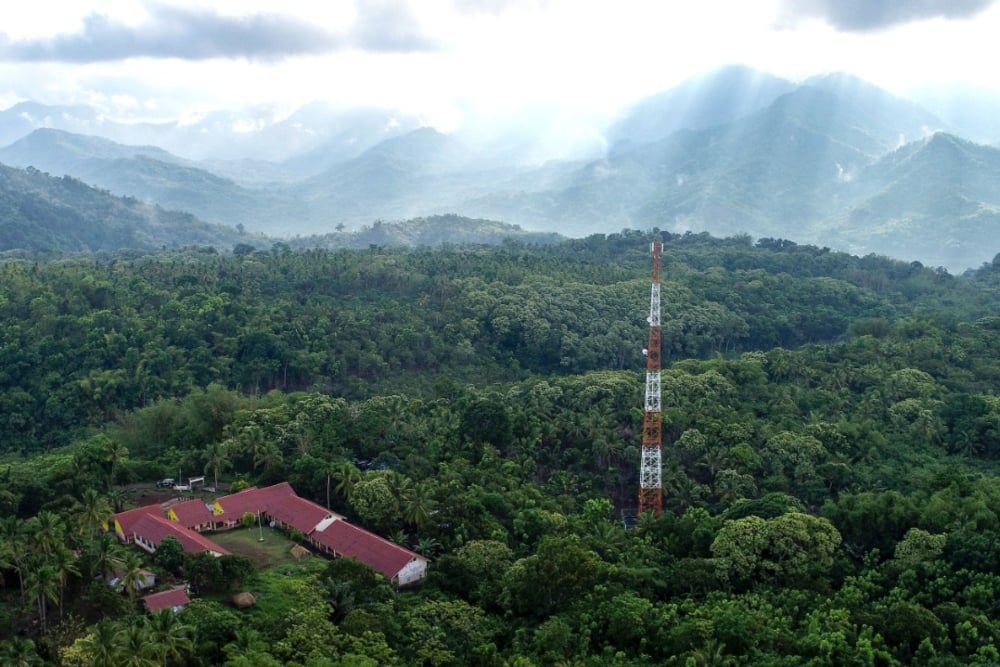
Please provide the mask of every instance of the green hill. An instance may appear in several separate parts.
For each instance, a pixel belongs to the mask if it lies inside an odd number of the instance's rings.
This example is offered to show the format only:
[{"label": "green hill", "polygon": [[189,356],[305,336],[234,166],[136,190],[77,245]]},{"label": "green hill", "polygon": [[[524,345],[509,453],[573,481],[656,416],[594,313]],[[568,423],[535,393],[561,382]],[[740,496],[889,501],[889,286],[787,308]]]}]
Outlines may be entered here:
[{"label": "green hill", "polygon": [[290,246],[298,248],[364,248],[374,245],[392,247],[409,247],[472,244],[498,245],[508,239],[534,244],[552,244],[564,239],[559,234],[527,231],[515,225],[490,220],[472,219],[454,215],[440,215],[393,222],[377,221],[358,230],[294,239],[289,242]]},{"label": "green hill", "polygon": [[236,230],[201,222],[188,213],[169,211],[128,198],[116,197],[107,192],[93,188],[72,177],[54,178],[35,169],[20,170],[0,165],[0,250],[17,250],[72,253],[131,249],[150,250],[197,245],[230,247],[241,239]]}]

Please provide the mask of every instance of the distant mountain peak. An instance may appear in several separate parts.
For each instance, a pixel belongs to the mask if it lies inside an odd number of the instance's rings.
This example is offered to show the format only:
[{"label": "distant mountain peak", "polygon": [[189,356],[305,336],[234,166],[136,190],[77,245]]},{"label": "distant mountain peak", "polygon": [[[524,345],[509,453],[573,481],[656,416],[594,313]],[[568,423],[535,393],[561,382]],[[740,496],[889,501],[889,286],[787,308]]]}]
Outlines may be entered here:
[{"label": "distant mountain peak", "polygon": [[622,118],[610,127],[607,134],[611,145],[639,145],[653,143],[682,130],[699,130],[728,123],[766,108],[777,98],[795,89],[793,83],[766,73],[739,65],[730,65],[701,76],[686,80],[677,86],[641,100],[626,111]]},{"label": "distant mountain peak", "polygon": [[380,157],[409,162],[423,169],[436,170],[446,166],[450,168],[456,168],[469,158],[470,152],[460,141],[442,133],[432,127],[424,126],[401,135],[387,139],[369,149],[357,159],[364,160]]},{"label": "distant mountain peak", "polygon": [[71,113],[76,116],[83,119],[91,119],[97,116],[96,110],[84,105],[58,106],[47,105],[33,100],[28,100],[17,103],[2,112],[5,113],[26,114],[38,120],[42,120],[42,117],[56,113]]},{"label": "distant mountain peak", "polygon": [[129,146],[101,137],[79,134],[59,129],[49,128],[38,128],[8,146],[0,148],[0,160],[10,165],[20,167],[31,166],[56,174],[73,173],[80,161],[99,159],[119,159],[143,155],[166,161],[179,163],[180,159],[160,148],[152,146]]}]

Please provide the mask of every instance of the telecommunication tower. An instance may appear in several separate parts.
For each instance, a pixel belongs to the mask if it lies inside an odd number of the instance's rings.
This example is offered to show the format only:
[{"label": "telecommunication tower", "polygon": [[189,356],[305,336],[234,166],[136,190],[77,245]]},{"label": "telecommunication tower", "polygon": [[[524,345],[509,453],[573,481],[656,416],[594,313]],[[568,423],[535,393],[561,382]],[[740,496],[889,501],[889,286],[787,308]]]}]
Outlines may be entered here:
[{"label": "telecommunication tower", "polygon": [[662,440],[661,397],[660,381],[661,369],[660,273],[662,249],[662,242],[655,241],[651,243],[652,265],[652,281],[650,305],[648,343],[645,353],[646,357],[646,376],[638,512],[651,512],[658,517],[662,512],[661,448]]}]

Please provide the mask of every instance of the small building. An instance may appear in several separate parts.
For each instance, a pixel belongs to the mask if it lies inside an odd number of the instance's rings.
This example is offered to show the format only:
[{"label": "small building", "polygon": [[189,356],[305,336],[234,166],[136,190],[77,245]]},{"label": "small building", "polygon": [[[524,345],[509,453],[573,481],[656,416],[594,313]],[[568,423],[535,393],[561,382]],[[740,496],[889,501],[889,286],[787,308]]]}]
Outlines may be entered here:
[{"label": "small building", "polygon": [[142,600],[145,607],[149,612],[154,614],[164,609],[171,609],[175,612],[178,612],[190,603],[190,599],[186,591],[185,586],[180,586],[169,590],[144,596]]},{"label": "small building", "polygon": [[[156,583],[156,574],[146,569],[140,569],[139,574],[135,586],[137,590],[145,590],[154,587]],[[125,573],[121,571],[115,571],[108,580],[108,584],[119,591],[123,590],[124,585],[122,582]]]}]

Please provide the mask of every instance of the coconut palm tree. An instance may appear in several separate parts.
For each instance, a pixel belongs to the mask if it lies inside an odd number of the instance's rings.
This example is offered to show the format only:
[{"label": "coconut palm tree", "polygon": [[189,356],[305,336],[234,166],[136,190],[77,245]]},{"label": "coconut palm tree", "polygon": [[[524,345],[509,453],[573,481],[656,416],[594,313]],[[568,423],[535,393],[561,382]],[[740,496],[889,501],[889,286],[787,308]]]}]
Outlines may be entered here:
[{"label": "coconut palm tree", "polygon": [[256,442],[252,451],[253,455],[253,465],[255,472],[259,467],[266,471],[270,471],[282,464],[283,460],[283,455],[276,443],[269,441],[263,441],[261,442]]},{"label": "coconut palm tree", "polygon": [[326,460],[322,460],[321,472],[326,476],[326,508],[331,509],[331,483],[334,476],[338,474],[338,470],[339,464]]},{"label": "coconut palm tree", "polygon": [[27,522],[28,529],[30,533],[32,543],[38,552],[46,556],[52,555],[58,547],[64,545],[66,540],[66,530],[65,525],[60,517],[51,511],[43,510],[35,517]]},{"label": "coconut palm tree", "polygon": [[123,564],[123,571],[120,581],[122,587],[133,602],[144,580],[144,575],[142,571],[142,562],[139,556],[129,551],[125,556]]},{"label": "coconut palm tree", "polygon": [[120,662],[119,635],[120,631],[113,622],[105,618],[95,625],[90,635],[90,640],[88,651],[89,656],[93,661],[93,667],[116,667]]},{"label": "coconut palm tree", "polygon": [[60,582],[58,573],[52,565],[45,564],[39,567],[32,568],[25,579],[28,595],[36,600],[39,618],[44,634],[47,629],[47,613],[48,601],[57,602],[59,598]]},{"label": "coconut palm tree", "polygon": [[115,537],[110,534],[102,534],[89,541],[85,547],[86,552],[90,567],[90,576],[105,579],[115,571],[121,569],[124,564],[124,555],[120,545]]},{"label": "coconut palm tree", "polygon": [[0,570],[5,567],[4,563],[9,563],[8,567],[13,567],[17,572],[22,595],[25,593],[24,578],[27,566],[27,533],[24,522],[14,515],[0,519],[0,545],[5,545],[0,547]]},{"label": "coconut palm tree", "polygon": [[183,662],[186,656],[190,654],[193,648],[191,637],[192,627],[181,622],[176,613],[171,609],[163,609],[154,615],[148,627],[150,639],[154,645],[155,650],[162,659],[162,665],[166,667],[171,659],[179,663]]},{"label": "coconut palm tree", "polygon": [[118,634],[119,663],[115,663],[120,667],[154,667],[159,665],[158,655],[155,654],[156,648],[152,642],[147,619],[141,618]]},{"label": "coconut palm tree", "polygon": [[78,577],[81,575],[77,562],[77,558],[72,551],[62,544],[50,557],[50,563],[55,570],[59,581],[59,616],[61,621],[63,617],[64,597],[66,585],[71,574]]},{"label": "coconut palm tree", "polygon": [[353,490],[356,483],[362,481],[362,473],[357,467],[348,461],[344,461],[336,466],[334,477],[336,483],[334,490],[349,502],[353,494]]},{"label": "coconut palm tree", "polygon": [[206,460],[204,468],[204,474],[211,472],[213,476],[215,489],[218,489],[218,476],[220,471],[231,468],[232,466],[229,453],[222,443],[216,442],[209,445],[205,452]]},{"label": "coconut palm tree", "polygon": [[17,569],[18,555],[12,540],[2,533],[0,533],[0,587],[5,586],[5,579],[3,575],[3,571],[8,570]]},{"label": "coconut palm tree", "polygon": [[240,628],[235,631],[233,641],[227,644],[223,648],[224,654],[231,660],[241,656],[248,657],[266,650],[267,645],[260,633],[256,630],[252,628]]},{"label": "coconut palm tree", "polygon": [[737,664],[737,660],[734,656],[730,655],[725,652],[726,647],[724,643],[714,639],[709,639],[703,647],[694,651],[691,656],[694,665],[698,667],[731,667]]},{"label": "coconut palm tree", "polygon": [[38,654],[34,642],[31,640],[15,636],[0,644],[0,664],[11,667],[33,667],[43,665],[44,662]]},{"label": "coconut palm tree", "polygon": [[92,535],[101,532],[110,521],[113,515],[111,506],[106,497],[101,494],[94,489],[90,488],[84,490],[76,512],[76,519],[79,526],[79,535],[87,534]]},{"label": "coconut palm tree", "polygon": [[119,464],[128,459],[129,451],[124,445],[117,441],[109,438],[105,438],[102,452],[107,469],[107,489],[110,493],[113,487],[113,484]]},{"label": "coconut palm tree", "polygon": [[120,512],[124,511],[124,507],[129,498],[129,495],[126,489],[122,488],[114,489],[108,493],[108,498],[112,505],[114,512]]},{"label": "coconut palm tree", "polygon": [[422,527],[429,522],[433,511],[434,504],[431,494],[431,489],[427,483],[422,483],[415,486],[403,488],[401,500],[403,517],[406,522],[418,528]]}]

